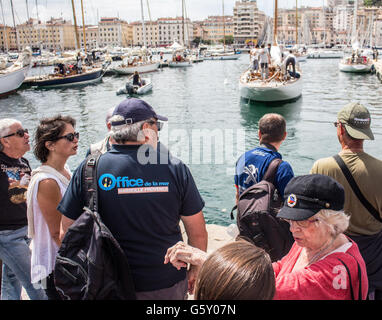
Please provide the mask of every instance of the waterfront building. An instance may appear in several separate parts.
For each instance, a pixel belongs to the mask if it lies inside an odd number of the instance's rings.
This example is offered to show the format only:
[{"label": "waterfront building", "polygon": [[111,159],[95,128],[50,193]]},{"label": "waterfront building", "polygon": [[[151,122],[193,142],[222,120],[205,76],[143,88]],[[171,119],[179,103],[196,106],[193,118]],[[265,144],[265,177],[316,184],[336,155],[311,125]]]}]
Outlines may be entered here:
[{"label": "waterfront building", "polygon": [[8,50],[17,50],[16,38],[15,29],[11,27],[2,25],[0,25],[0,48],[4,53]]},{"label": "waterfront building", "polygon": [[102,17],[98,24],[99,44],[100,47],[111,46],[113,47],[116,46],[128,47],[133,45],[133,39],[132,26],[125,21],[118,19],[120,18],[112,17],[108,18],[106,17]]},{"label": "waterfront building", "polygon": [[27,46],[34,48],[61,51],[74,49],[75,40],[74,27],[71,22],[60,18],[56,19],[52,18],[44,24],[35,19],[31,19],[24,23],[16,26],[17,36],[19,49],[25,48]]},{"label": "waterfront building", "polygon": [[234,36],[234,29],[233,16],[227,16],[219,16],[210,16],[202,22],[202,26],[204,33],[203,41],[206,40],[216,44],[222,42],[224,35],[227,37]]},{"label": "waterfront building", "polygon": [[266,16],[263,12],[258,10],[257,4],[257,0],[242,0],[240,1],[236,1],[233,10],[234,39],[235,43],[243,45],[244,44],[252,43],[254,44],[258,42],[259,38],[263,32],[264,25],[265,25]]}]

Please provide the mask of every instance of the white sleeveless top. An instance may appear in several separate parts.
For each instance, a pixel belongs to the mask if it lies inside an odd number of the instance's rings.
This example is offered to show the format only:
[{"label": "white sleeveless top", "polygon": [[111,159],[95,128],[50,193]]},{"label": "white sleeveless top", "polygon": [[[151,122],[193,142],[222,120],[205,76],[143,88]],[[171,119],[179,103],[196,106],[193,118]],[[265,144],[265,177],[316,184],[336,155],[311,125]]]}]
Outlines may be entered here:
[{"label": "white sleeveless top", "polygon": [[[34,232],[31,244],[31,282],[35,283],[45,278],[50,275],[54,269],[55,260],[59,248],[55,241],[51,237],[48,226],[40,209],[37,199],[38,186],[40,181],[47,179],[54,179],[60,188],[62,198],[68,186],[68,184],[63,183],[58,177],[53,174],[44,172],[39,172],[34,175],[35,182],[32,195],[33,216],[34,226]],[[62,175],[57,172],[57,175],[61,175],[61,179],[64,180]],[[67,171],[71,173],[68,167],[66,166]]]}]

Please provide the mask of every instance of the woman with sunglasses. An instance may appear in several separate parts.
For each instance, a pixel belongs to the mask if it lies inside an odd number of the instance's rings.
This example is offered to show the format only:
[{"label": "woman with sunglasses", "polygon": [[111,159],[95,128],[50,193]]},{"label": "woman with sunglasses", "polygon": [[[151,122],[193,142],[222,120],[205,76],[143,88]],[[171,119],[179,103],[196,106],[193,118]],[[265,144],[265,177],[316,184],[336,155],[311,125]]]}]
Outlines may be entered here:
[{"label": "woman with sunglasses", "polygon": [[56,209],[69,184],[72,174],[66,163],[68,158],[77,153],[79,134],[74,131],[75,121],[72,117],[59,115],[51,118],[42,119],[35,133],[35,140],[34,153],[37,159],[43,164],[32,172],[32,178],[29,186],[27,195],[28,203],[28,233],[32,240],[32,254],[31,269],[32,283],[36,283],[40,282],[50,300],[59,300],[60,297],[54,286],[53,272],[56,255],[61,244],[59,237],[60,230],[61,214]]},{"label": "woman with sunglasses", "polygon": [[349,217],[343,212],[344,200],[344,190],[342,186],[329,176],[316,174],[296,177],[291,179],[285,190],[285,202],[277,216],[289,222],[291,231],[295,241],[289,253],[278,262],[273,263],[276,280],[276,292],[275,299],[281,299],[333,300],[366,299],[368,288],[368,282],[365,263],[359,251],[357,244],[343,234],[349,223]]}]

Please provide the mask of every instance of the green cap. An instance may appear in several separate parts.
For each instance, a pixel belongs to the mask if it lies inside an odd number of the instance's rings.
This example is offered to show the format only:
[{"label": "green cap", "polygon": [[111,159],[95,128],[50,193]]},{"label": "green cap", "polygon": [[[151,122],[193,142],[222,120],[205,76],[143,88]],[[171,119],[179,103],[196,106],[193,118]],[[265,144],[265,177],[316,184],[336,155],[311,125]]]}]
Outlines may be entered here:
[{"label": "green cap", "polygon": [[339,122],[345,126],[347,132],[351,137],[355,139],[370,140],[374,140],[374,136],[370,128],[371,121],[371,117],[369,112],[366,107],[359,103],[349,103],[342,109],[338,113],[337,117]]}]

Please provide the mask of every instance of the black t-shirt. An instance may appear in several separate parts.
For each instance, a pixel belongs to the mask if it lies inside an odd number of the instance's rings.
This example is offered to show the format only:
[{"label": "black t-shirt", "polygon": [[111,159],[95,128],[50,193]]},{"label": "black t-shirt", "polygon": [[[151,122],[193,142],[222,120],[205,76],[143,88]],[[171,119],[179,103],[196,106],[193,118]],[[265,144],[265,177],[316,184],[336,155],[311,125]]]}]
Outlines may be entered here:
[{"label": "black t-shirt", "polygon": [[[2,152],[0,152],[0,230],[15,230],[27,225],[27,217],[26,194],[31,172],[31,169],[28,161],[24,158],[15,159],[9,157]],[[11,187],[9,183],[9,178],[19,181],[21,185]]]},{"label": "black t-shirt", "polygon": [[[139,146],[113,145],[110,151],[102,155],[99,160],[97,172],[97,177],[99,197],[99,212],[103,221],[120,244],[128,258],[131,267],[135,285],[137,291],[151,291],[170,287],[187,277],[184,267],[179,271],[169,264],[163,263],[167,249],[182,239],[179,226],[180,216],[191,216],[201,211],[204,206],[204,202],[199,193],[188,167],[179,160],[173,157],[166,152],[158,152],[147,145]],[[76,170],[65,194],[58,207],[59,211],[68,218],[75,220],[82,214],[84,205],[84,191],[81,175],[85,160]],[[152,161],[147,163],[148,155]]]}]

